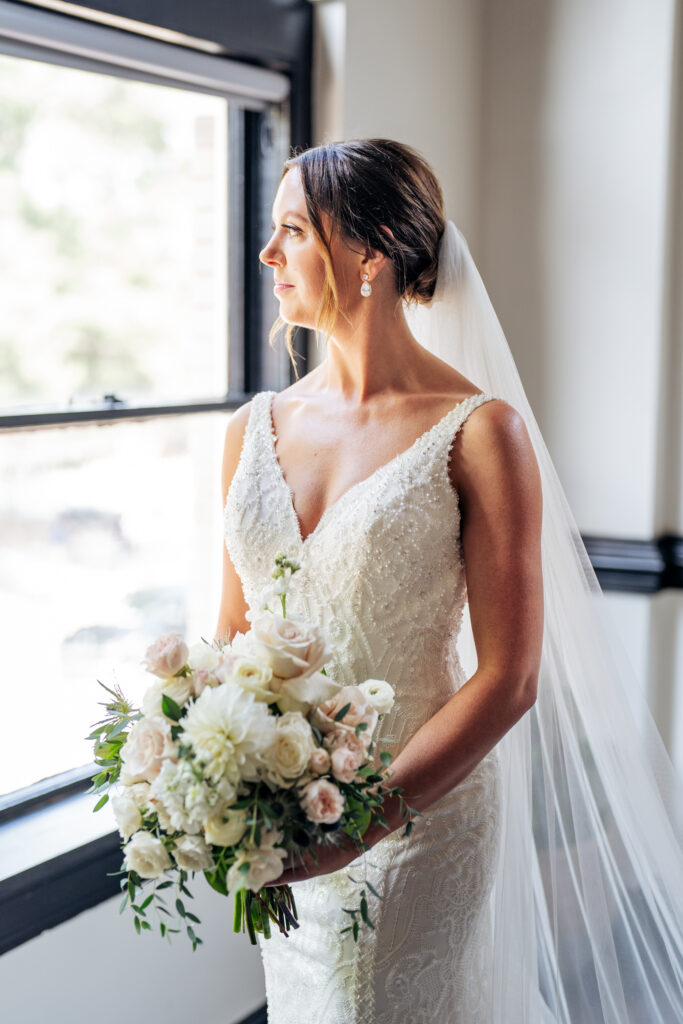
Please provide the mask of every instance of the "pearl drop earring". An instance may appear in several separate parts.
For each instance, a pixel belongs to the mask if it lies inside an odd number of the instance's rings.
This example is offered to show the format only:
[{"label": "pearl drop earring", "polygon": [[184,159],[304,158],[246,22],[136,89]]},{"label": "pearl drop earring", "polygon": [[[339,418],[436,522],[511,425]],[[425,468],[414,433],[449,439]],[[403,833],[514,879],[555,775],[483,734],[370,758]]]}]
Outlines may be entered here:
[{"label": "pearl drop earring", "polygon": [[367,297],[372,294],[372,287],[368,280],[369,276],[367,273],[362,275],[363,281],[360,290],[362,296]]}]

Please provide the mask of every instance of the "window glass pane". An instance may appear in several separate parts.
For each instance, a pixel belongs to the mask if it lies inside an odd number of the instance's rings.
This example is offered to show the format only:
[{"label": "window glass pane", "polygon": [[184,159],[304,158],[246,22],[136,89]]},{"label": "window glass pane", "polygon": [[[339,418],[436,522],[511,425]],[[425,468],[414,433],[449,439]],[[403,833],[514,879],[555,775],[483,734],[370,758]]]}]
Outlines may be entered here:
[{"label": "window glass pane", "polygon": [[6,725],[0,762],[0,794],[90,761],[93,749],[83,738],[99,715],[98,702],[107,696],[95,681],[117,682],[137,701],[152,678],[140,664],[147,646],[158,634],[176,629],[193,642],[203,636],[211,640],[217,621],[222,557],[220,468],[222,444],[228,413],[213,413],[106,425],[8,433],[0,437],[0,475],[5,483],[0,494],[0,619],[3,624],[3,720]]},{"label": "window glass pane", "polygon": [[222,98],[39,62],[0,55],[0,380],[1,409],[99,402],[109,393],[133,403],[161,403],[222,396],[227,389],[227,250],[228,102]]}]

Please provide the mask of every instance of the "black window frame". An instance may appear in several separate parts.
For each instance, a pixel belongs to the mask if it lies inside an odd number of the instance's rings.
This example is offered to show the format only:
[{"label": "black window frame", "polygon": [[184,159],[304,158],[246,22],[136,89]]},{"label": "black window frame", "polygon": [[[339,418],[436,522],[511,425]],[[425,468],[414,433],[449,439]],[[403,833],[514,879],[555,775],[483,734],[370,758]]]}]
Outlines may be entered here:
[{"label": "black window frame", "polygon": [[[229,180],[228,291],[229,295],[228,346],[229,389],[220,399],[182,403],[129,405],[110,394],[101,403],[78,408],[47,408],[0,415],[0,432],[129,419],[139,420],[216,411],[231,412],[262,390],[282,387],[297,379],[283,346],[275,354],[268,343],[268,332],[275,308],[270,280],[259,272],[258,253],[269,232],[270,206],[281,167],[273,163],[273,135],[280,142],[284,124],[288,128],[285,155],[311,144],[312,9],[309,0],[233,0],[222,24],[216,22],[216,7],[210,0],[197,0],[190,6],[179,0],[131,0],[80,4],[84,18],[58,13],[54,18],[106,22],[108,17],[132,19],[128,28],[115,19],[116,28],[147,36],[169,29],[191,39],[211,43],[223,55],[250,65],[270,68],[290,77],[290,94],[286,103],[261,110],[234,106],[229,120]],[[115,831],[0,880],[0,954],[120,892],[120,844],[119,834]],[[0,826],[36,815],[46,808],[84,795],[89,787],[93,765],[84,765],[0,797]],[[297,372],[304,372],[311,344],[310,331],[300,331],[296,347],[301,357]],[[49,0],[44,3],[15,3],[16,8],[50,8]]]}]

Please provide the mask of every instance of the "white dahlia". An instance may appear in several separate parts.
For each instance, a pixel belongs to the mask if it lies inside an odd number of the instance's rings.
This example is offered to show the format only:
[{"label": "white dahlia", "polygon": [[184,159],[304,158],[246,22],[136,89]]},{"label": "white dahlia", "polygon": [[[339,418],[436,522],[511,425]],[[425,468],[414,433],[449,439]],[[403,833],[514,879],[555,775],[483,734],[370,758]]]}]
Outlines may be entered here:
[{"label": "white dahlia", "polygon": [[224,685],[214,688],[206,688],[191,706],[183,720],[182,743],[192,745],[196,761],[201,763],[206,777],[215,784],[224,779],[236,787],[243,781],[257,781],[263,761],[263,755],[273,741],[275,730],[275,721],[264,702],[255,700],[253,693],[244,690],[239,686]]}]

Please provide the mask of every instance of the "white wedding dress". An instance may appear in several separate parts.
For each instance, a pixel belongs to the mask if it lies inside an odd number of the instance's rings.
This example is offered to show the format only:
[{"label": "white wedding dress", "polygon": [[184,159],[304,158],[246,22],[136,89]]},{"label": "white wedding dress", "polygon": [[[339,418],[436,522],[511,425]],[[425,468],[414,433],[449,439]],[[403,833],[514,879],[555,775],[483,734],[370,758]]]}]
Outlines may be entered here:
[{"label": "white wedding dress", "polygon": [[[337,654],[326,671],[341,684],[354,684],[370,677],[387,679],[395,689],[397,702],[379,729],[379,747],[396,755],[416,732],[466,680],[455,648],[466,599],[458,498],[448,476],[450,452],[455,435],[472,410],[497,396],[479,393],[462,401],[404,451],[351,488],[326,511],[314,531],[304,539],[276,453],[269,391],[254,396],[239,463],[225,502],[225,541],[249,605],[269,582],[275,556],[282,551],[302,562],[287,596],[288,609],[324,626]],[[490,899],[500,841],[502,792],[496,747],[463,782],[417,819],[409,839],[398,829],[344,869],[293,885],[301,927],[286,938],[278,934],[261,943],[270,1024],[490,1024],[491,979]],[[357,944],[339,931],[350,923],[342,908],[358,906],[358,888],[348,877],[369,881],[384,899],[369,898],[375,930],[364,929]]]}]

